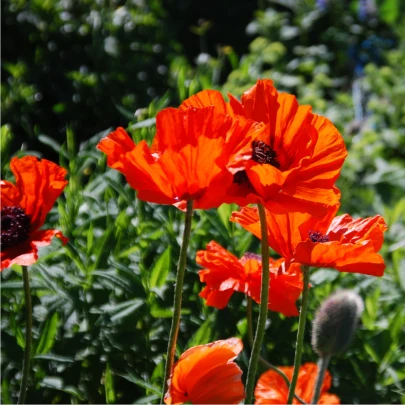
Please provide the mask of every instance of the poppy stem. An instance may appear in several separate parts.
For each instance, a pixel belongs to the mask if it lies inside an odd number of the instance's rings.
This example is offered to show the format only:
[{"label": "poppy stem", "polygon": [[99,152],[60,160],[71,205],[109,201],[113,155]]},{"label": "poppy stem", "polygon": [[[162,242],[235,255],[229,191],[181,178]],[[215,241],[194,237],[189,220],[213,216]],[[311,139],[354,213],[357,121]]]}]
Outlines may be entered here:
[{"label": "poppy stem", "polygon": [[25,403],[28,381],[30,365],[31,354],[32,344],[32,305],[30,289],[29,277],[28,270],[26,266],[22,266],[22,270],[24,291],[25,296],[26,316],[26,326],[25,345],[23,365],[22,376],[18,404],[23,404]]},{"label": "poppy stem", "polygon": [[295,389],[297,382],[301,361],[303,345],[305,328],[307,313],[309,293],[309,266],[303,266],[303,291],[301,309],[299,319],[295,357],[294,364],[294,369],[291,383],[288,396],[287,404],[291,404],[295,393]]},{"label": "poppy stem", "polygon": [[[247,320],[248,340],[251,348],[253,344],[253,338],[252,315],[252,300],[249,296],[247,299]],[[260,364],[266,368],[274,371],[282,377],[288,388],[290,387],[290,382],[287,376],[279,369],[260,356],[259,359]],[[308,404],[297,395],[293,396],[302,404],[306,405]]]},{"label": "poppy stem", "polygon": [[311,401],[311,404],[316,404],[318,403],[321,391],[321,387],[322,387],[325,376],[326,371],[331,357],[330,355],[324,355],[326,356],[321,356],[318,361],[318,370],[313,397]]},{"label": "poppy stem", "polygon": [[166,363],[164,378],[163,389],[160,403],[163,404],[165,395],[167,388],[167,383],[171,375],[173,365],[178,333],[179,328],[182,299],[183,284],[185,272],[188,246],[190,240],[192,220],[193,210],[193,200],[188,200],[185,219],[185,225],[183,233],[183,238],[178,265],[175,288],[174,299],[174,309],[172,323],[170,331]]},{"label": "poppy stem", "polygon": [[253,404],[253,393],[257,368],[258,363],[260,356],[260,351],[265,331],[268,310],[269,294],[269,280],[270,276],[269,267],[269,250],[267,228],[266,214],[263,205],[258,204],[258,209],[261,228],[261,241],[262,263],[262,277],[260,301],[259,314],[255,338],[253,342],[253,346],[248,368],[246,386],[246,397],[245,404]]}]

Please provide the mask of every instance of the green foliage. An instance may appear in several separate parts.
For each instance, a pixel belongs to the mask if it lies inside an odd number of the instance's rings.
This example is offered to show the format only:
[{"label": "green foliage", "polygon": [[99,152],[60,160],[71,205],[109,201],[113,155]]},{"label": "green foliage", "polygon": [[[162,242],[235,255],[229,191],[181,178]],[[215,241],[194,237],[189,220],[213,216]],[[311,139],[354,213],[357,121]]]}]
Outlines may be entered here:
[{"label": "green foliage", "polygon": [[[29,403],[158,403],[163,375],[163,365],[172,313],[174,273],[178,257],[183,213],[174,208],[141,202],[119,173],[107,168],[105,159],[95,146],[109,132],[109,128],[90,137],[89,116],[103,128],[125,124],[136,143],[143,139],[151,144],[157,112],[204,88],[216,88],[239,96],[260,77],[273,79],[280,89],[295,93],[301,102],[313,105],[314,111],[328,116],[343,133],[349,152],[338,183],[342,193],[341,211],[356,216],[383,215],[389,226],[382,251],[387,266],[385,276],[379,279],[355,274],[344,274],[323,268],[311,272],[310,321],[320,302],[336,289],[349,288],[359,293],[366,302],[361,324],[347,353],[332,359],[333,390],[344,403],[404,403],[405,281],[405,120],[405,34],[396,2],[381,1],[379,21],[358,21],[356,6],[344,11],[337,0],[322,12],[311,1],[289,2],[291,8],[271,1],[269,9],[258,11],[246,31],[254,35],[246,54],[240,59],[234,43],[219,46],[215,57],[204,53],[193,65],[161,24],[165,16],[159,1],[108,6],[106,2],[12,1],[1,5],[13,32],[20,28],[31,41],[20,58],[5,59],[2,66],[5,77],[2,90],[5,123],[1,130],[2,177],[13,181],[7,166],[12,155],[35,154],[44,158],[53,152],[69,173],[69,185],[48,217],[46,227],[61,229],[70,241],[64,248],[57,239],[49,247],[41,248],[38,262],[30,267],[34,312],[34,366],[28,393]],[[196,345],[233,336],[243,337],[246,350],[238,362],[246,372],[249,353],[246,322],[246,299],[236,292],[224,310],[207,307],[198,295],[202,288],[194,255],[213,239],[239,257],[247,251],[259,252],[258,240],[227,219],[237,205],[223,205],[217,210],[197,211],[193,218],[192,237],[188,255],[178,353]],[[16,267],[2,271],[2,402],[16,403],[17,399],[24,342],[24,304],[20,268]],[[292,365],[298,320],[271,312],[262,355],[276,365]],[[373,35],[393,40],[376,48],[377,59],[365,59],[359,77],[352,72],[357,62],[350,55],[349,43],[359,47],[357,53],[366,52],[360,45]],[[19,150],[10,142],[13,137],[26,145],[26,133],[39,139],[41,152]],[[317,361],[310,345],[310,326],[306,333],[303,361]],[[50,130],[56,126],[48,120],[72,124],[59,136]],[[155,93],[148,94],[148,81],[139,76],[142,71],[153,77]],[[39,92],[51,98],[44,109],[34,96]],[[50,73],[38,72],[41,64],[50,65]],[[21,12],[27,17],[23,24],[16,21]],[[94,41],[91,53],[81,49]],[[53,98],[52,82],[61,96]],[[167,68],[166,74],[156,73],[161,65]],[[252,310],[257,318],[257,305]]]}]

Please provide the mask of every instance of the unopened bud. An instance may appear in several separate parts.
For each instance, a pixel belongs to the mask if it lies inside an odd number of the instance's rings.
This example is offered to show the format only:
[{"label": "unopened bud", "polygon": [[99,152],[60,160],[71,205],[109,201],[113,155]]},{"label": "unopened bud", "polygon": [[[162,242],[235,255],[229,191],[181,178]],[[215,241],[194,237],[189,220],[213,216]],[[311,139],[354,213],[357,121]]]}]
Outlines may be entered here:
[{"label": "unopened bud", "polygon": [[312,335],[312,344],[313,348],[321,357],[326,356],[331,356],[342,352],[347,348],[358,325],[359,319],[364,308],[363,302],[360,296],[352,291],[346,290],[341,290],[333,294],[322,303],[317,312],[313,322]]}]

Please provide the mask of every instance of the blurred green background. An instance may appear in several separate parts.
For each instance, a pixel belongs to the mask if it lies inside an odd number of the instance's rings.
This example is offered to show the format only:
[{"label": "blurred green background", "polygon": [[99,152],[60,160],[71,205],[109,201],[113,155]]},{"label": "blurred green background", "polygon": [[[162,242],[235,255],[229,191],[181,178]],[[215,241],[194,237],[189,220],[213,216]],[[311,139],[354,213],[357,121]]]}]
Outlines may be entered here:
[{"label": "blurred green background", "polygon": [[[140,202],[120,174],[106,167],[105,158],[94,146],[112,127],[127,126],[135,141],[153,138],[155,113],[167,106],[177,106],[182,100],[202,89],[213,88],[239,96],[259,78],[271,78],[279,90],[296,94],[300,102],[313,105],[314,112],[328,116],[341,131],[349,151],[338,185],[342,192],[342,211],[355,216],[383,215],[389,226],[382,251],[387,265],[385,276],[376,278],[319,268],[311,272],[310,320],[321,301],[338,288],[353,288],[366,302],[361,325],[347,353],[332,359],[333,389],[343,403],[405,403],[405,75],[405,9],[402,0],[328,0],[242,1],[142,0],[122,1],[92,0],[2,0],[2,78],[1,177],[14,181],[8,167],[11,156],[33,154],[58,162],[69,170],[69,185],[49,215],[47,226],[60,228],[71,241],[63,248],[56,239],[51,247],[42,249],[39,262],[29,268],[33,292],[35,353],[27,403],[157,403],[172,312],[174,272],[178,256],[183,214],[174,208]],[[246,373],[249,352],[246,326],[246,300],[242,294],[235,294],[224,311],[206,307],[198,295],[202,288],[198,278],[195,252],[214,239],[240,257],[246,251],[259,252],[258,240],[227,220],[236,206],[223,206],[218,210],[195,212],[184,292],[183,314],[178,345],[179,353],[194,345],[235,336],[243,337],[246,349],[237,361]],[[16,266],[1,273],[2,403],[16,403],[21,375],[25,324],[21,269]],[[274,365],[292,365],[298,319],[270,313],[263,353]],[[310,324],[307,329],[303,361],[317,361],[310,345]]]}]

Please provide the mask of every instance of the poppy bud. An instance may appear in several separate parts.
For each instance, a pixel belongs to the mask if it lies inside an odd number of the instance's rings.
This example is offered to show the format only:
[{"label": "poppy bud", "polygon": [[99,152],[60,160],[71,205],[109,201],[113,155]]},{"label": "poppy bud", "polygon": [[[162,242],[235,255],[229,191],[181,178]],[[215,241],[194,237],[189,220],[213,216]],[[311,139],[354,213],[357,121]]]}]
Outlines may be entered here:
[{"label": "poppy bud", "polygon": [[333,294],[323,302],[317,312],[313,322],[312,335],[312,344],[313,348],[321,357],[334,355],[343,352],[349,344],[352,337],[357,327],[360,316],[364,309],[364,305],[360,296],[352,291],[346,290],[342,290]]}]

